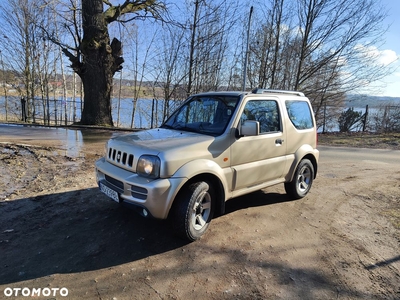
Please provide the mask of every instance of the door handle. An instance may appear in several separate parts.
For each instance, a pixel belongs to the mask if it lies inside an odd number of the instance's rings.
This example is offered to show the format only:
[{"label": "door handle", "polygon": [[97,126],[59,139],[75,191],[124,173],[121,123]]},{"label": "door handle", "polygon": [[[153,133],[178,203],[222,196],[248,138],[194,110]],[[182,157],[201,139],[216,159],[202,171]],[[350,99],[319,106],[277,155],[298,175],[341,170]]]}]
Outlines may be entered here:
[{"label": "door handle", "polygon": [[282,139],[277,139],[275,140],[275,144],[279,145],[277,144],[281,145],[283,145],[281,144],[285,141]]}]

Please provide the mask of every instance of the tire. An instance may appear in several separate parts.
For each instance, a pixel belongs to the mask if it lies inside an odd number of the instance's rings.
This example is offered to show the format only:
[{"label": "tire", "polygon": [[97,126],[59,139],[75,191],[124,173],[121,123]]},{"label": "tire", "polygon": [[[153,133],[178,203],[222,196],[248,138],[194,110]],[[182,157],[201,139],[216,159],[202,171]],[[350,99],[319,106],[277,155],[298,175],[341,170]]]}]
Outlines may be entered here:
[{"label": "tire", "polygon": [[173,207],[171,222],[175,232],[180,237],[190,241],[198,240],[205,232],[209,226],[211,220],[213,216],[214,196],[214,192],[210,183],[204,181],[200,181],[189,185],[190,186],[185,187],[176,200]]},{"label": "tire", "polygon": [[284,184],[286,193],[291,197],[295,199],[300,199],[306,196],[311,188],[313,182],[314,176],[314,169],[313,165],[309,159],[304,159],[298,164],[292,181]]}]

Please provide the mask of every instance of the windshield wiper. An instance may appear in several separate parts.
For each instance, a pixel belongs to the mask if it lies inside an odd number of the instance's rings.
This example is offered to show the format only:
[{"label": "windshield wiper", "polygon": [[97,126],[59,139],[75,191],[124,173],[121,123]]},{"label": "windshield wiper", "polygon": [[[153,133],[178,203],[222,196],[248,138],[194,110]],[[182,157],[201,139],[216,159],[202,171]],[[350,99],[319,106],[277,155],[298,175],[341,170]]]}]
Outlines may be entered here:
[{"label": "windshield wiper", "polygon": [[161,128],[177,130],[192,132],[200,132],[196,129],[185,125],[178,124],[174,124],[177,126],[173,126],[166,124],[164,124],[159,127]]},{"label": "windshield wiper", "polygon": [[167,124],[163,124],[159,127],[162,128],[171,129],[175,129],[175,128]]},{"label": "windshield wiper", "polygon": [[199,131],[197,129],[185,126],[176,126],[178,127],[173,127],[173,129],[177,130],[181,130],[191,132],[196,132],[198,133]]}]

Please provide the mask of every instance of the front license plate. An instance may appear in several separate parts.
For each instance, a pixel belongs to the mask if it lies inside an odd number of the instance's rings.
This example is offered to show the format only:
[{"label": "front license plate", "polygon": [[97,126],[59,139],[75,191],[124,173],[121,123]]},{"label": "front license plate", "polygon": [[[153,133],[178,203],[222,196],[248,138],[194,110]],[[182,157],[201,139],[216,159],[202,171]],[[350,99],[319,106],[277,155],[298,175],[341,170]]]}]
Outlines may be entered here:
[{"label": "front license plate", "polygon": [[104,185],[101,182],[100,184],[100,188],[101,192],[102,192],[109,197],[117,202],[119,202],[119,197],[117,192]]}]

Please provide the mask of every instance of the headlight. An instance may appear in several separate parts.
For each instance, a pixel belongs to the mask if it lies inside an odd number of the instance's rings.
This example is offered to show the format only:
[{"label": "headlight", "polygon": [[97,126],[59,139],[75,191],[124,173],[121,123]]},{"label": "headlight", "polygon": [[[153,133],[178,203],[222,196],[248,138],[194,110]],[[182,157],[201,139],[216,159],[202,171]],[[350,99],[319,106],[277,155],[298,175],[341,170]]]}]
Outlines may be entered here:
[{"label": "headlight", "polygon": [[143,155],[139,158],[137,166],[137,173],[138,175],[150,178],[158,178],[160,173],[160,161],[159,157],[150,155]]}]

